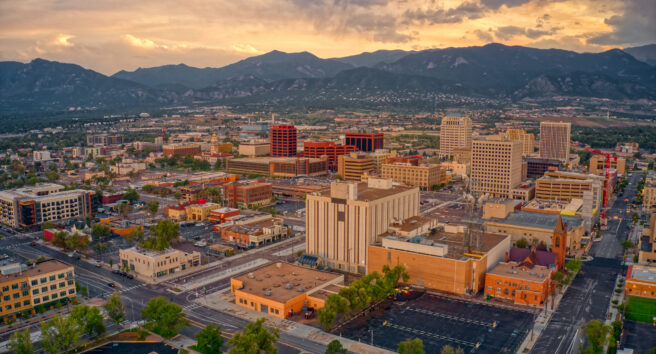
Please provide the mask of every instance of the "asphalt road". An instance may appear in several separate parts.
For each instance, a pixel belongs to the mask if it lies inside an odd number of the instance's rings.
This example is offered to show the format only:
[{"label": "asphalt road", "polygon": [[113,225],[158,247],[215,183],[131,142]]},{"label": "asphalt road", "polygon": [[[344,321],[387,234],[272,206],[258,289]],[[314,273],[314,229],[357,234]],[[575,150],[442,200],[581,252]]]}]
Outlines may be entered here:
[{"label": "asphalt road", "polygon": [[[11,236],[0,238],[0,249],[17,260],[35,259],[42,255],[60,260],[75,265],[76,280],[82,285],[88,288],[90,297],[105,298],[115,291],[119,291],[126,306],[126,314],[128,321],[141,321],[140,312],[148,301],[155,297],[162,296],[178,304],[183,307],[192,324],[182,330],[182,334],[191,338],[207,324],[214,323],[221,325],[227,338],[247,325],[248,321],[218,311],[198,304],[194,302],[195,294],[190,292],[179,294],[173,294],[167,291],[168,286],[164,284],[150,285],[141,282],[135,279],[131,280],[113,273],[109,269],[96,267],[93,263],[82,260],[76,260],[63,253],[42,245],[30,246],[34,239],[26,235],[18,236]],[[304,351],[315,353],[324,352],[325,346],[297,336],[281,333],[281,338],[278,347],[279,353],[298,353]],[[276,259],[271,253],[289,246],[254,253],[235,262],[235,266],[259,257]],[[213,283],[209,284],[205,288],[215,290],[224,289],[229,286],[229,279],[221,279]],[[38,331],[41,325],[35,324],[29,327],[32,332]],[[0,335],[0,342],[8,340],[10,333]],[[114,283],[116,287],[107,286],[110,282]],[[38,237],[40,233],[36,233],[32,236]]]},{"label": "asphalt road", "polygon": [[[591,261],[582,262],[581,270],[573,281],[548,325],[533,348],[532,353],[552,353],[561,354],[578,352],[580,345],[584,345],[584,337],[580,330],[580,326],[593,319],[604,320],[614,289],[617,276],[624,268],[622,262],[623,250],[620,244],[627,239],[631,229],[631,217],[626,214],[626,210],[637,193],[636,186],[641,177],[637,172],[629,179],[630,183],[608,210],[608,229],[602,232],[602,240],[593,244],[589,254],[595,258]],[[628,197],[629,203],[623,200]]]}]

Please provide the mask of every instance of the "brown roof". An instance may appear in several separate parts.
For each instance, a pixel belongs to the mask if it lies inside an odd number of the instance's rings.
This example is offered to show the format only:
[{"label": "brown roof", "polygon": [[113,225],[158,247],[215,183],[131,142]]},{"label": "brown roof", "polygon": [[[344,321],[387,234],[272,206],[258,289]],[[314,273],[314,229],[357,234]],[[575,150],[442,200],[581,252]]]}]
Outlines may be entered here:
[{"label": "brown roof", "polygon": [[[384,198],[393,195],[413,189],[418,187],[414,187],[402,185],[395,185],[391,188],[387,189],[377,188],[373,188],[369,187],[367,182],[360,182],[357,187],[358,191],[357,200],[360,201],[371,201]],[[331,197],[331,192],[330,188],[319,192],[322,196],[327,197]]]},{"label": "brown roof", "polygon": [[[338,278],[343,277],[343,275],[301,267],[287,263],[279,262],[266,265],[250,272],[232,278],[241,281],[243,286],[240,290],[257,296],[271,299],[283,303],[301,295],[309,292],[314,289]],[[270,291],[270,295],[266,294]]]},{"label": "brown roof", "polygon": [[24,271],[13,274],[5,275],[0,275],[0,282],[10,281],[14,279],[20,279],[18,278],[37,276],[41,274],[46,274],[57,271],[62,271],[70,267],[72,268],[73,266],[67,263],[54,259],[49,259],[51,260],[44,261],[37,264],[33,267],[28,267],[28,269]]}]

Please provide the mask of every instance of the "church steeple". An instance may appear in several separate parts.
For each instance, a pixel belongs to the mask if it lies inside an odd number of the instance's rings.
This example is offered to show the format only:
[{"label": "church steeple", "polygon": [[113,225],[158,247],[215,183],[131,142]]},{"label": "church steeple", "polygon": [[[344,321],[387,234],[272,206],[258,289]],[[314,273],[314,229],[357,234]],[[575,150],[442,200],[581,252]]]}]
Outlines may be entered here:
[{"label": "church steeple", "polygon": [[559,214],[557,223],[555,228],[552,239],[552,252],[556,254],[556,264],[559,270],[564,267],[565,260],[565,256],[567,252],[567,224],[563,222],[561,214],[560,216]]}]

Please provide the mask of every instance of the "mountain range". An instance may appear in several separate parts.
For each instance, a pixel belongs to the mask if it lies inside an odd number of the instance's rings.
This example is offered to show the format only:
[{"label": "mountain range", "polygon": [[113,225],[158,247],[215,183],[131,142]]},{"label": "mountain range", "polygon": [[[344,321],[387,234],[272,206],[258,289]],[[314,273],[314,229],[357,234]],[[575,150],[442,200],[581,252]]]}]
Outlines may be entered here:
[{"label": "mountain range", "polygon": [[7,112],[31,112],[82,109],[120,110],[129,107],[157,107],[194,102],[218,102],[234,99],[268,99],[279,104],[316,101],[343,102],[352,98],[373,101],[387,100],[389,105],[404,101],[431,100],[442,94],[520,100],[527,97],[546,98],[557,96],[578,96],[620,99],[656,99],[656,67],[654,63],[656,45],[612,50],[600,53],[583,53],[554,49],[547,50],[493,43],[483,46],[424,50],[416,51],[384,50],[340,58],[322,59],[308,52],[290,53],[275,51],[245,59],[220,68],[197,68],[181,64],[138,69],[134,71],[120,71],[109,77],[73,64],[36,59],[29,63],[0,62],[0,110]]}]

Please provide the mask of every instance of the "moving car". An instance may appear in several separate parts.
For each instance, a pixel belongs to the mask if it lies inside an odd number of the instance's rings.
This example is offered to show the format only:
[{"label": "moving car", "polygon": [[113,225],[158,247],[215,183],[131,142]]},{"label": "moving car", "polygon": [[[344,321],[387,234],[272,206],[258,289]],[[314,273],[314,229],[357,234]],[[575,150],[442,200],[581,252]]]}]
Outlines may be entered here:
[{"label": "moving car", "polygon": [[106,284],[108,285],[108,286],[113,288],[116,287],[115,283],[111,282]]}]

